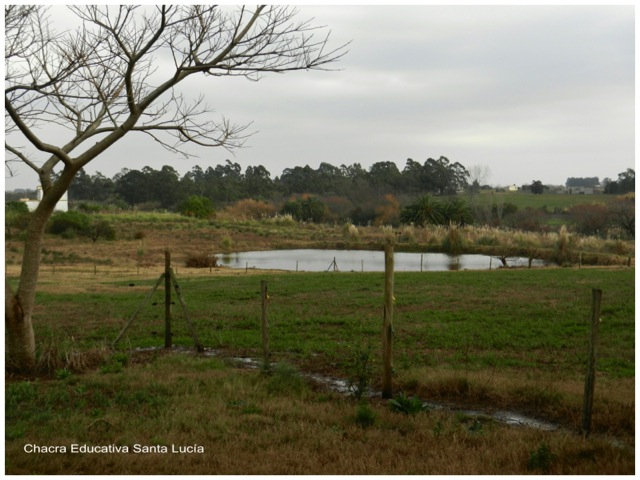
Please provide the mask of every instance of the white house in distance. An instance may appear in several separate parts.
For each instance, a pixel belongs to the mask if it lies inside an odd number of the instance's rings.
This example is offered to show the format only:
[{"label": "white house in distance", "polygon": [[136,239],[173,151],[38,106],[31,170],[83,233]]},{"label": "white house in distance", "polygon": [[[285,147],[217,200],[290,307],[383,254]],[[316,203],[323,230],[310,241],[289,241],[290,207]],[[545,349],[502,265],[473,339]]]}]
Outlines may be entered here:
[{"label": "white house in distance", "polygon": [[[37,187],[36,193],[37,197],[37,200],[25,199],[21,199],[21,201],[26,203],[29,210],[31,212],[35,210],[42,199],[43,192],[41,187]],[[66,191],[54,208],[54,211],[63,212],[68,212],[68,197]]]}]

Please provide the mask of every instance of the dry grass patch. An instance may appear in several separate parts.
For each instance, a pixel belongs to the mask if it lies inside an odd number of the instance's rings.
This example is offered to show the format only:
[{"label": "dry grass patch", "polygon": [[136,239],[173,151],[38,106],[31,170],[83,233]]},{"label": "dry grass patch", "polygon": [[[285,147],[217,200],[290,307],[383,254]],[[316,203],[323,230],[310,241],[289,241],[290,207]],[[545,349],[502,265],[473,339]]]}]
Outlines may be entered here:
[{"label": "dry grass patch", "polygon": [[[460,408],[476,407],[491,412],[499,410],[509,410],[530,415],[536,418],[553,422],[575,432],[580,432],[582,417],[584,383],[546,373],[524,376],[518,370],[504,371],[485,370],[469,372],[424,367],[399,372],[399,388],[417,394],[420,398],[447,403]],[[609,379],[600,377],[597,381],[593,415],[593,432],[620,438],[630,445],[635,445],[635,392],[633,379]]]},{"label": "dry grass patch", "polygon": [[[328,392],[314,390],[304,383],[299,388],[287,389],[297,374],[290,369],[267,376],[256,371],[230,369],[216,359],[162,354],[149,364],[131,366],[119,374],[95,373],[37,385],[13,384],[8,387],[8,429],[6,474],[258,474],[262,475],[289,474],[424,474],[626,474],[634,472],[633,452],[597,438],[585,439],[565,431],[546,432],[525,428],[507,427],[483,418],[479,420],[444,412],[423,412],[412,416],[393,412],[386,402],[378,400],[369,404],[375,421],[367,427],[356,422],[357,403]],[[44,445],[69,445],[73,443],[96,445],[160,445],[201,445],[203,453],[105,454],[28,454],[23,451],[26,443]]]}]

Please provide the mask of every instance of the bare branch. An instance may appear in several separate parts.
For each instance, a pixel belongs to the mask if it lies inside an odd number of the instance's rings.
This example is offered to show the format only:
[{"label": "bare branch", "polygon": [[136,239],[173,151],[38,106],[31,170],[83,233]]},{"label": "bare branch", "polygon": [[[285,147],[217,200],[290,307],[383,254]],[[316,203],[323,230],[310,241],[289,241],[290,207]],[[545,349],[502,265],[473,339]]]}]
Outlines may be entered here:
[{"label": "bare branch", "polygon": [[[23,162],[37,173],[40,171],[39,167],[33,163],[30,159],[16,148],[9,145],[5,142],[5,150],[16,156],[18,160]],[[12,160],[7,160],[6,164],[7,163]]]},{"label": "bare branch", "polygon": [[[5,78],[5,133],[19,133],[38,151],[50,154],[40,172],[52,172],[55,165],[61,160],[70,171],[76,171],[130,132],[139,132],[150,136],[170,151],[190,155],[184,147],[189,144],[205,147],[241,148],[248,136],[248,125],[235,125],[225,118],[214,120],[213,111],[199,98],[190,103],[175,91],[178,84],[191,75],[240,76],[257,81],[266,73],[281,73],[298,70],[323,70],[346,54],[345,45],[328,50],[329,35],[316,37],[318,29],[306,21],[296,21],[297,10],[277,5],[233,8],[208,5],[148,6],[89,6],[72,6],[68,9],[81,23],[75,31],[55,33],[42,8],[5,6],[5,61],[7,66]],[[59,125],[69,132],[69,136],[55,143],[43,140],[44,125]],[[29,157],[14,155],[22,162]]]}]

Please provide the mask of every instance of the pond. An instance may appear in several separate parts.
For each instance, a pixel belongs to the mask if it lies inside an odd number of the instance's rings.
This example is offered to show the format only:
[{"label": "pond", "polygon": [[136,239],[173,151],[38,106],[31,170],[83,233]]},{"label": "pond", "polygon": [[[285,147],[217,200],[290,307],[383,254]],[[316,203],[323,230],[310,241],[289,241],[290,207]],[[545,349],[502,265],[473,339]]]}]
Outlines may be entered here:
[{"label": "pond", "polygon": [[[337,271],[380,272],[384,271],[384,251],[352,250],[293,249],[289,250],[255,251],[226,254],[218,254],[217,258],[220,265],[232,268],[247,268],[313,272],[326,271]],[[394,271],[436,271],[459,270],[483,270],[501,267],[502,263],[498,258],[484,255],[453,255],[438,253],[416,253],[394,252]],[[528,266],[528,259],[521,257],[508,257],[507,262],[508,267],[519,266]],[[531,266],[544,266],[544,261],[534,260]]]}]

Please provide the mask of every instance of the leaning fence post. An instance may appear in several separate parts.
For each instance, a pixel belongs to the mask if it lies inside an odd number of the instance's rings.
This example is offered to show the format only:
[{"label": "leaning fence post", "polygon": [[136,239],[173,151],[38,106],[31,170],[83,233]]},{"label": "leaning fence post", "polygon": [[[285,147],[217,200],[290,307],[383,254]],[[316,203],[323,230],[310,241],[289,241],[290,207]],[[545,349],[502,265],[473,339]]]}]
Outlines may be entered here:
[{"label": "leaning fence post", "polygon": [[596,361],[600,316],[600,311],[602,294],[602,290],[598,289],[592,289],[592,312],[587,373],[585,384],[582,423],[582,433],[587,437],[589,436],[591,429],[592,412],[595,382],[596,365]]},{"label": "leaning fence post", "polygon": [[393,323],[394,285],[394,257],[393,244],[389,241],[385,246],[385,279],[384,302],[383,342],[383,376],[382,397],[388,399],[392,397],[392,351]]},{"label": "leaning fence post", "polygon": [[170,268],[171,280],[179,300],[191,335],[194,341],[196,349],[200,353],[204,351],[204,348],[198,337],[196,332],[195,327],[189,316],[186,305],[185,301],[175,275],[173,271]]},{"label": "leaning fence post", "polygon": [[118,342],[128,329],[141,310],[145,303],[150,299],[157,289],[162,282],[164,275],[162,273],[152,288],[147,294],[144,299],[139,305],[136,310],[130,318],[126,324],[112,344],[112,348],[114,348]]},{"label": "leaning fence post", "polygon": [[261,318],[262,330],[262,343],[264,359],[264,364],[265,368],[269,369],[269,360],[270,356],[269,345],[268,319],[267,310],[269,297],[268,294],[268,286],[266,280],[261,280],[261,296],[262,314]]},{"label": "leaning fence post", "polygon": [[171,257],[170,252],[167,248],[165,251],[165,270],[164,274],[165,280],[165,348],[169,349],[172,347],[171,330],[171,270],[170,266],[171,262]]}]

